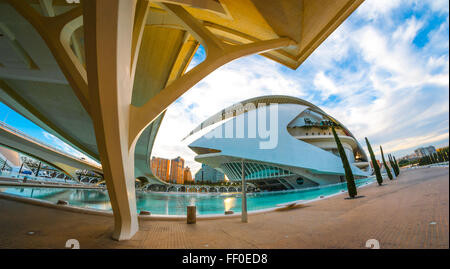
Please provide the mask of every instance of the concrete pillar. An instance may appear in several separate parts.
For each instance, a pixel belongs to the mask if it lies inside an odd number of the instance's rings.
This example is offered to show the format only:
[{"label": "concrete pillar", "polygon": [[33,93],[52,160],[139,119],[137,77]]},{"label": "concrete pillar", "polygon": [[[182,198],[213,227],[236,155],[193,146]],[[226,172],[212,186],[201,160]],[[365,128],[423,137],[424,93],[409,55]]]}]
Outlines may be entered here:
[{"label": "concrete pillar", "polygon": [[121,240],[129,240],[138,230],[138,223],[136,203],[134,169],[134,144],[129,145],[129,120],[133,81],[132,60],[132,44],[134,17],[135,0],[90,0],[83,2],[83,11],[84,27],[90,31],[85,31],[86,62],[89,92],[90,113],[93,120],[97,143],[105,179],[114,215],[115,226],[112,239]]},{"label": "concrete pillar", "polygon": [[115,219],[115,227],[113,237],[118,240],[130,239],[138,229],[134,180],[135,146],[139,137],[148,125],[182,94],[207,75],[222,65],[240,57],[294,44],[289,38],[279,38],[235,46],[224,43],[214,36],[183,8],[177,5],[164,5],[167,12],[181,20],[191,34],[205,41],[209,53],[206,60],[182,76],[173,81],[143,105],[138,107],[131,104],[136,63],[148,6],[144,0],[83,0],[83,18],[85,33],[86,67],[88,92],[86,96],[88,105],[87,110],[93,121],[98,149]]}]

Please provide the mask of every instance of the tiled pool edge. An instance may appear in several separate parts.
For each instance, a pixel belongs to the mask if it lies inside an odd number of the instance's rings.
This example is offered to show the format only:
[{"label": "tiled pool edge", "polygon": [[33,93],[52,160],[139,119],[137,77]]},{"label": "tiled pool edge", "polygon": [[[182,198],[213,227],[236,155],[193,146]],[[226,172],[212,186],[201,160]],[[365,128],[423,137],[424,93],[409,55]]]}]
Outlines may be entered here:
[{"label": "tiled pool edge", "polygon": [[[96,209],[85,208],[76,206],[68,205],[58,205],[54,203],[40,199],[24,197],[2,193],[0,193],[0,199],[10,200],[23,203],[66,211],[70,212],[86,214],[112,217],[113,215],[111,211]],[[153,220],[176,221],[185,221],[187,216],[181,215],[138,215],[139,220]],[[217,214],[197,215],[197,219],[202,220],[210,220],[226,218],[236,218],[241,216],[241,213],[237,213],[231,215]],[[252,215],[261,214],[276,211],[283,207],[273,207],[264,209],[249,211],[247,215]],[[347,191],[340,191],[340,192],[319,198],[308,200],[304,202],[305,204],[314,202],[319,200],[323,200],[332,197],[347,193]],[[358,189],[368,186],[376,181],[372,181],[358,187]]]}]

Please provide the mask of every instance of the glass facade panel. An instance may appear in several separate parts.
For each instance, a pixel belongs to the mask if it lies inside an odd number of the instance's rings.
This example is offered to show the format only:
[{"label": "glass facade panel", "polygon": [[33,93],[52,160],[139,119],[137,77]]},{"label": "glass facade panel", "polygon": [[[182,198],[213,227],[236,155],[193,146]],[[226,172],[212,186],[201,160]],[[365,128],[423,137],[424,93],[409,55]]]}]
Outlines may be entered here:
[{"label": "glass facade panel", "polygon": [[[273,178],[281,176],[288,176],[294,174],[282,168],[267,165],[258,163],[245,162],[244,167],[245,165],[245,175],[247,179],[256,179]],[[230,180],[240,180],[242,171],[241,170],[241,162],[231,162],[229,163],[225,163],[221,165],[221,169],[225,172]]]}]

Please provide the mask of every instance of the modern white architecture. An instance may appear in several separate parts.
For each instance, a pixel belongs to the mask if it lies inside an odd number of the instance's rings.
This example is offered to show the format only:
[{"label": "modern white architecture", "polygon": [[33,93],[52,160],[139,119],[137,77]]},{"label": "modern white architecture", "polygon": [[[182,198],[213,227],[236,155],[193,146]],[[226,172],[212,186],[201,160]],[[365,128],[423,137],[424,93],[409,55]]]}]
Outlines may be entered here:
[{"label": "modern white architecture", "polygon": [[[369,175],[369,165],[367,156],[361,146],[349,130],[335,119],[313,104],[297,98],[286,96],[264,96],[247,100],[223,110],[211,117],[190,133],[188,137],[201,136],[188,146],[197,153],[196,160],[224,172],[230,180],[240,180],[242,175],[241,164],[244,159],[246,180],[262,190],[281,190],[294,189],[341,182],[345,180],[345,173],[330,126],[334,126],[344,148],[352,169],[355,178],[365,177]],[[267,104],[264,108],[261,104]]]}]

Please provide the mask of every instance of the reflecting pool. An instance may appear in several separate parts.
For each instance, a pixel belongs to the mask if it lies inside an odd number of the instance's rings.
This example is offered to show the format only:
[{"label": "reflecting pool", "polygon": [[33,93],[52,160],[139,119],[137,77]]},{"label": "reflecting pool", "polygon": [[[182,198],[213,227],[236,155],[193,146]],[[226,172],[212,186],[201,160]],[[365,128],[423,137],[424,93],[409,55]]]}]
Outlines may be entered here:
[{"label": "reflecting pool", "polygon": [[[197,209],[197,214],[201,215],[214,214],[224,214],[225,211],[230,210],[237,212],[241,212],[241,197],[240,193],[212,193],[208,194],[188,193],[167,193],[145,192],[137,192],[137,209],[150,211],[154,215],[185,215],[187,205],[196,205]],[[0,192],[13,195],[39,199],[54,202],[61,200],[67,200],[71,205],[88,208],[106,210],[111,210],[111,207],[107,190],[95,189],[59,188],[32,187],[1,187]],[[276,207],[277,204],[290,202],[298,200],[310,200],[339,193],[346,190],[346,183],[339,183],[339,184],[310,188],[301,190],[258,193],[251,193],[247,194],[247,207],[249,211],[260,210]],[[357,187],[370,183],[374,181],[373,177],[356,180]]]}]

